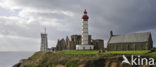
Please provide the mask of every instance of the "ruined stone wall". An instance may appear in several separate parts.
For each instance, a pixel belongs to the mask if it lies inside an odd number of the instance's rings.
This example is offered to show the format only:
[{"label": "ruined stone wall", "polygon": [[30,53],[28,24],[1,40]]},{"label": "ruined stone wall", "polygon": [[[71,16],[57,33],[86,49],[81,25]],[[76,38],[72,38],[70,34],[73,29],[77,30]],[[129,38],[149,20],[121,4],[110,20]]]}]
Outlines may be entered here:
[{"label": "ruined stone wall", "polygon": [[[76,50],[76,45],[80,45],[81,43],[81,35],[72,35],[71,37],[71,41],[67,36],[65,41],[64,39],[58,40],[56,47],[56,50]],[[99,39],[92,41],[92,38],[90,34],[88,37],[88,44],[90,45],[94,45],[97,47],[94,49],[99,50],[104,48],[104,45],[103,40]]]},{"label": "ruined stone wall", "polygon": [[94,49],[97,50],[103,50],[104,48],[104,41],[101,39],[95,39],[97,40],[92,40],[92,44],[94,45]]},{"label": "ruined stone wall", "polygon": [[62,40],[58,40],[56,47],[57,50],[66,50],[66,43],[64,39],[60,39]]}]

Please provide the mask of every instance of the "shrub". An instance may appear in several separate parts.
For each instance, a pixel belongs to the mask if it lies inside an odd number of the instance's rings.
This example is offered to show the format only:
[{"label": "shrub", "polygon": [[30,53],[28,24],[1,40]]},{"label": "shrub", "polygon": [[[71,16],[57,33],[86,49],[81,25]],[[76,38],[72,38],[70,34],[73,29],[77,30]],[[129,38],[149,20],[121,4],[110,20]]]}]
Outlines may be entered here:
[{"label": "shrub", "polygon": [[78,67],[78,64],[77,66],[76,61],[69,61],[68,63],[67,61],[66,67]]},{"label": "shrub", "polygon": [[153,48],[149,51],[152,52],[156,52],[156,48]]}]

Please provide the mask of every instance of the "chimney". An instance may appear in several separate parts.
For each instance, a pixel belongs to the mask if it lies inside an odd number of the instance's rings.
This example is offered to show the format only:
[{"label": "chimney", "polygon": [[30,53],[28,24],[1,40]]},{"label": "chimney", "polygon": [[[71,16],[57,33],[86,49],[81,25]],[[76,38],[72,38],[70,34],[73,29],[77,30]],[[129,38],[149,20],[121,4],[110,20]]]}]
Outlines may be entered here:
[{"label": "chimney", "polygon": [[112,29],[110,32],[110,37],[114,36],[113,35]]}]

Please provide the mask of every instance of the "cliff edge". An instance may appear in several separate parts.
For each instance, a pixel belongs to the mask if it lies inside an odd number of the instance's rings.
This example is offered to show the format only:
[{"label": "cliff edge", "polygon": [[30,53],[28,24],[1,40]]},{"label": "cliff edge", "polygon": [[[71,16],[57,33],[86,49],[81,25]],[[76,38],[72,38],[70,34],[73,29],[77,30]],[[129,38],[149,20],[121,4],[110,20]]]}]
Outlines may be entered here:
[{"label": "cliff edge", "polygon": [[[125,63],[123,64],[121,63],[123,60],[122,54],[99,54],[101,53],[93,54],[65,54],[61,53],[45,52],[36,52],[36,53],[27,59],[25,59],[19,60],[21,61],[13,66],[14,67],[132,67],[131,65]],[[125,55],[128,59],[130,58],[130,54],[125,54]],[[139,66],[140,67],[152,67],[148,65],[142,65],[144,66]],[[145,55],[141,55],[141,56],[148,57],[151,55],[143,54]],[[137,66],[133,66],[133,67],[135,67],[139,67]]]}]

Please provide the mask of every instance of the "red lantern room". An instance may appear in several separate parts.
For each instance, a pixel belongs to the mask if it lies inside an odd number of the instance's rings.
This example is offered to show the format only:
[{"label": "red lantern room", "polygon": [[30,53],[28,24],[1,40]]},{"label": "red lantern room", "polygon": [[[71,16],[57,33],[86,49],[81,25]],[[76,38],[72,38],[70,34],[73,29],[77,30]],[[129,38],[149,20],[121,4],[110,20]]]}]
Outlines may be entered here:
[{"label": "red lantern room", "polygon": [[88,21],[89,17],[87,16],[87,12],[85,8],[84,12],[84,16],[83,14],[82,19],[84,21]]}]

